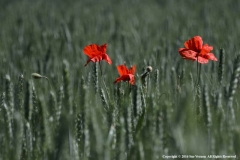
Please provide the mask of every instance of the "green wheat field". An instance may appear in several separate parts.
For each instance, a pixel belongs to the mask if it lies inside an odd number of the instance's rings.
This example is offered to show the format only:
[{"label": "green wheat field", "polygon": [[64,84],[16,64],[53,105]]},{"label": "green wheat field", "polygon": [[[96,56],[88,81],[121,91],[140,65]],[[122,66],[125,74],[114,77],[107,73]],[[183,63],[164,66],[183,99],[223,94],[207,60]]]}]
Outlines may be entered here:
[{"label": "green wheat field", "polygon": [[[176,159],[188,159],[188,155],[206,156],[205,160],[210,159],[209,155],[227,155],[236,157],[231,159],[240,159],[240,90],[239,86],[240,74],[240,1],[234,0],[203,0],[199,1],[187,0],[151,0],[147,1],[139,0],[74,0],[70,1],[58,0],[21,0],[0,0],[0,7],[0,160],[151,160],[164,159],[168,156],[177,155]],[[179,55],[178,49],[184,47],[184,42],[196,35],[202,36],[204,42],[214,47],[213,53],[219,60],[200,65],[196,62],[185,60]],[[107,43],[107,53],[113,62],[111,66],[104,61],[100,64],[91,62],[85,68],[84,65],[88,58],[83,52],[83,47],[93,43],[101,45]],[[126,82],[114,84],[114,80],[119,76],[116,66],[125,63],[129,67],[136,64],[135,85],[130,85]],[[148,66],[152,66],[152,72],[143,79],[141,75],[145,73]]]}]

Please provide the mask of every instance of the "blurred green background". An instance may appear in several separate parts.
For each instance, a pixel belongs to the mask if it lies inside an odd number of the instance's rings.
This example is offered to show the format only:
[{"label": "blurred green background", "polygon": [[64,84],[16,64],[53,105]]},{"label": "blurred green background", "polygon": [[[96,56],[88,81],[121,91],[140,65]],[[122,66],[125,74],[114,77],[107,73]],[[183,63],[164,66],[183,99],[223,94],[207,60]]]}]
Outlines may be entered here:
[{"label": "blurred green background", "polygon": [[[230,0],[221,1],[215,0],[203,0],[199,1],[187,0],[183,1],[171,0],[151,0],[147,1],[139,0],[74,0],[70,1],[58,0],[49,1],[45,0],[34,1],[30,0],[0,0],[0,84],[1,97],[0,122],[0,146],[5,149],[0,150],[0,159],[162,159],[162,155],[184,154],[193,155],[239,155],[240,140],[239,95],[238,81],[239,77],[239,58],[240,18],[239,13],[240,1]],[[201,66],[200,83],[196,86],[197,72],[197,64],[193,62],[182,59],[178,52],[179,48],[183,47],[184,42],[196,35],[202,36],[204,42],[214,47],[213,53],[221,61],[209,63]],[[107,52],[113,62],[112,66],[102,61],[101,66],[104,75],[100,75],[98,66],[91,63],[84,67],[88,57],[82,53],[83,48],[90,43],[102,44],[108,43]],[[118,76],[116,66],[124,63],[137,66],[136,81],[136,86],[130,87],[124,83],[115,86],[113,82]],[[153,72],[147,77],[146,86],[140,82],[144,68],[149,65],[153,67]],[[32,79],[31,73],[38,73],[48,77],[51,86],[43,79]]]}]

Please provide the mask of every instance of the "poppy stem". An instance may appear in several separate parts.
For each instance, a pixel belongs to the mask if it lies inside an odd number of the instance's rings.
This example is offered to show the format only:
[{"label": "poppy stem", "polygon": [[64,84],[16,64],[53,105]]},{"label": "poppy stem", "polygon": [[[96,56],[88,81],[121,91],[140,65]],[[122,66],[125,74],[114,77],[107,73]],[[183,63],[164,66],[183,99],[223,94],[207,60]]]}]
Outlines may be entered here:
[{"label": "poppy stem", "polygon": [[201,68],[201,64],[198,63],[198,55],[197,58],[197,74],[196,85],[199,85],[200,80]]},{"label": "poppy stem", "polygon": [[201,68],[201,64],[198,64],[197,75],[198,73],[197,78],[198,76],[197,83],[199,86],[200,80]]},{"label": "poppy stem", "polygon": [[100,62],[99,61],[99,65],[101,77],[102,77],[102,71]]}]

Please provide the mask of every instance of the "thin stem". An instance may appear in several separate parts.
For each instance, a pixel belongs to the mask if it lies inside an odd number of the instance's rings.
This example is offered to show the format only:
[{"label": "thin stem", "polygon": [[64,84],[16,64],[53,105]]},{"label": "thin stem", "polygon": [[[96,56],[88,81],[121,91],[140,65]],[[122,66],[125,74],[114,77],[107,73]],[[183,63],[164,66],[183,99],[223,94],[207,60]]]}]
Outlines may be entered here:
[{"label": "thin stem", "polygon": [[197,64],[199,65],[198,76],[198,86],[200,82],[201,70],[201,64]]},{"label": "thin stem", "polygon": [[197,57],[197,77],[195,85],[196,89],[196,99],[197,111],[197,115],[200,115],[201,113],[201,100],[200,95],[201,93],[199,84],[200,80],[201,68],[201,64],[198,63],[198,55]]},{"label": "thin stem", "polygon": [[198,63],[198,55],[197,58],[197,77],[195,82],[195,86],[198,85],[199,85],[200,80],[201,68],[201,64]]},{"label": "thin stem", "polygon": [[101,77],[102,77],[102,71],[101,66],[101,62],[99,62],[99,65]]}]

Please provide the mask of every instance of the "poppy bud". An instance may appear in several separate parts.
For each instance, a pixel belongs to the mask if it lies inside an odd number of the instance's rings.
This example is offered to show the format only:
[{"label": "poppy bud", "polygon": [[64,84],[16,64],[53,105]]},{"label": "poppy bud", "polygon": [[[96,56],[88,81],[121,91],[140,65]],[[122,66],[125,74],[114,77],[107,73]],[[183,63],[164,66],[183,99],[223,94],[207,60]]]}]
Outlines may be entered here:
[{"label": "poppy bud", "polygon": [[146,71],[141,75],[142,79],[144,79],[148,76],[151,71],[152,73],[152,67],[151,66],[147,66],[146,69]]},{"label": "poppy bud", "polygon": [[37,73],[33,73],[31,74],[34,79],[37,79],[44,78],[48,80],[49,79],[45,76],[43,76]]},{"label": "poppy bud", "polygon": [[44,77],[39,74],[37,73],[32,73],[32,77],[36,79],[42,78]]},{"label": "poppy bud", "polygon": [[147,69],[146,67],[147,72],[152,72],[152,67],[151,66],[147,66]]},{"label": "poppy bud", "polygon": [[7,74],[5,77],[6,80],[9,81],[11,80],[9,75]]}]

